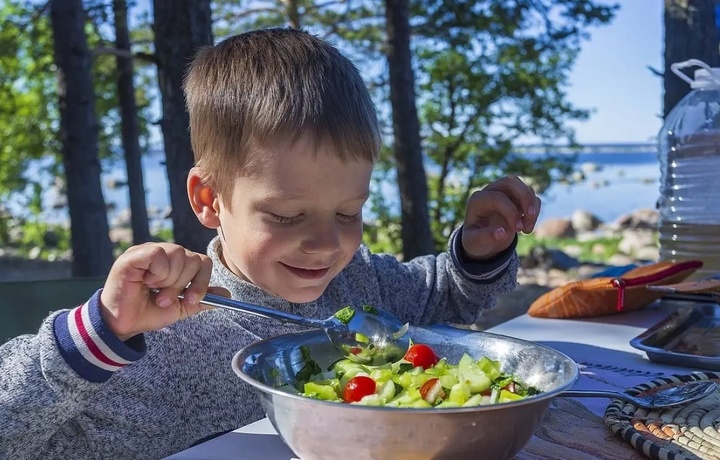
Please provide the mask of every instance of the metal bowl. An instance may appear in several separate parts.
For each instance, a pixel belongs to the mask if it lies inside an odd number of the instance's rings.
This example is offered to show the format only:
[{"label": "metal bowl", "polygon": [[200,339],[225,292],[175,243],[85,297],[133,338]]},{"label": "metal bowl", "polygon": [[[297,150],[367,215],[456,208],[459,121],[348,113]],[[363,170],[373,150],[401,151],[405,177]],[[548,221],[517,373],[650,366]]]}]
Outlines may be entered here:
[{"label": "metal bowl", "polygon": [[284,442],[303,460],[372,459],[414,460],[433,459],[507,459],[522,449],[539,426],[553,397],[572,386],[578,376],[577,366],[569,357],[548,347],[519,339],[483,332],[442,333],[420,328],[411,328],[410,333],[414,342],[429,344],[440,357],[447,357],[449,362],[457,363],[464,351],[477,359],[483,356],[500,361],[503,371],[517,375],[521,381],[541,389],[542,393],[519,401],[468,408],[444,409],[414,409],[358,406],[312,399],[289,393],[275,388],[285,383],[294,383],[294,375],[303,366],[299,346],[310,347],[312,357],[324,368],[341,357],[320,330],[283,335],[256,342],[239,351],[233,359],[232,366],[238,376],[257,389],[265,412]]}]

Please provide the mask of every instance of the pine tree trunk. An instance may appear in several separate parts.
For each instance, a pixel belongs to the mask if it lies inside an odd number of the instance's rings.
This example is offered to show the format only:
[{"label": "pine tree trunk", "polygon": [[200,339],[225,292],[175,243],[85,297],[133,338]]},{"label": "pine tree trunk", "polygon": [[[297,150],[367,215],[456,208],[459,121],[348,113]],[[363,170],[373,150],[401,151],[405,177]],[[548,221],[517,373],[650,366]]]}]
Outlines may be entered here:
[{"label": "pine tree trunk", "polygon": [[193,251],[204,253],[214,233],[200,224],[189,204],[186,189],[186,182],[189,170],[194,164],[188,127],[189,119],[186,109],[182,87],[183,78],[190,62],[200,47],[213,44],[210,0],[153,0],[154,10],[155,49],[158,68],[158,78],[162,101],[162,117],[161,126],[163,134],[172,211],[171,215],[175,242]]},{"label": "pine tree trunk", "polygon": [[[139,126],[135,94],[133,62],[132,58],[118,53],[117,57],[118,77],[118,96],[120,105],[122,140],[126,166],[131,214],[131,223],[134,244],[140,244],[151,240],[146,204],[144,183],[139,142]],[[116,48],[121,51],[130,51],[130,41],[127,20],[127,4],[125,0],[113,0],[114,20],[116,36]]]},{"label": "pine tree trunk", "polygon": [[81,0],[50,0],[50,11],[54,40],[54,58],[57,69],[60,116],[60,134],[67,187],[67,194],[71,227],[71,238],[73,254],[72,272],[75,277],[102,276],[107,274],[113,262],[112,246],[109,236],[106,207],[101,188],[101,169],[98,157],[98,125],[95,112],[95,99],[91,70],[91,58],[84,30],[85,16]]},{"label": "pine tree trunk", "polygon": [[411,59],[409,14],[409,0],[386,0],[387,56],[389,66],[390,92],[394,133],[394,146],[401,207],[401,234],[404,260],[409,260],[415,257],[435,252],[428,211],[428,186],[423,162],[419,123],[415,97],[415,82]]},{"label": "pine tree trunk", "polygon": [[[699,59],[712,67],[720,67],[720,55],[719,51],[720,37],[715,21],[715,2],[708,0],[665,0],[664,20],[665,28],[664,73],[664,91],[663,110],[665,118],[672,109],[690,90],[689,85],[672,72],[670,68],[671,64],[694,58]],[[688,75],[692,76],[695,69],[689,69]]]}]

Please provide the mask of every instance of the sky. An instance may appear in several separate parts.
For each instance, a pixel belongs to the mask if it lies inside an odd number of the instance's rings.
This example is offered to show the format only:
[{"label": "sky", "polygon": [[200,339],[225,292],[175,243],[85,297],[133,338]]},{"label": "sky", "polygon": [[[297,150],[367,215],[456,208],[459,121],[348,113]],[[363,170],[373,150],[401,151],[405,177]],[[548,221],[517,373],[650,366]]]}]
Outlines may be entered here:
[{"label": "sky", "polygon": [[664,31],[663,24],[663,0],[615,0],[620,6],[613,21],[608,25],[591,28],[589,41],[585,41],[569,78],[570,86],[567,92],[568,101],[581,108],[594,109],[588,121],[569,124],[575,129],[577,141],[581,143],[618,142],[645,142],[654,137],[661,126],[662,100],[662,79],[653,74],[646,66],[661,70],[663,66]]}]

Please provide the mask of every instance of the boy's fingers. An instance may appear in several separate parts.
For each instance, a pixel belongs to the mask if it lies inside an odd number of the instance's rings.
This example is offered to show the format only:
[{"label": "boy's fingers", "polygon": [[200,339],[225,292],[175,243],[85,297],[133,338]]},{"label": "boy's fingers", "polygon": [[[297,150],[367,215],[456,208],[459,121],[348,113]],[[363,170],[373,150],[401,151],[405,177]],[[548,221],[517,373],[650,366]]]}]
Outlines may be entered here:
[{"label": "boy's fingers", "polygon": [[169,271],[169,262],[165,253],[164,249],[158,246],[146,246],[143,245],[129,248],[117,261],[112,270],[113,272],[118,273],[123,281],[134,283],[141,282],[146,283],[151,282],[152,283],[164,279]]},{"label": "boy's fingers", "polygon": [[484,190],[495,190],[503,192],[516,204],[521,214],[537,216],[538,212],[535,200],[535,192],[516,176],[507,176],[487,186]]},{"label": "boy's fingers", "polygon": [[192,256],[193,253],[179,246],[173,246],[166,250],[170,261],[170,271],[164,282],[163,288],[170,288],[174,290],[176,295],[183,291],[197,271],[199,267],[198,261]]},{"label": "boy's fingers", "polygon": [[135,257],[145,258],[147,262],[145,267],[141,261],[137,268],[144,268],[146,271],[143,281],[148,287],[160,289],[174,285],[183,269],[184,264],[183,259],[185,250],[179,246],[168,244],[152,244],[135,252]]},{"label": "boy's fingers", "polygon": [[[211,266],[206,267],[203,261],[203,257],[199,254],[194,253],[190,251],[183,250],[179,256],[177,252],[173,254],[174,260],[170,263],[173,267],[173,274],[169,281],[173,278],[172,283],[160,290],[156,298],[156,304],[162,307],[167,307],[177,304],[182,304],[195,305],[199,299],[204,294],[210,276]],[[177,298],[181,293],[184,294],[183,299]]]},{"label": "boy's fingers", "polygon": [[535,195],[535,203],[534,207],[537,212],[533,215],[525,214],[522,219],[523,221],[523,232],[527,234],[531,233],[533,231],[541,210],[541,199]]},{"label": "boy's fingers", "polygon": [[521,214],[516,205],[506,194],[500,191],[488,190],[483,190],[472,194],[468,202],[466,219],[469,226],[484,227],[488,227],[494,225],[502,225],[508,233],[513,233],[523,230],[523,224]]},{"label": "boy's fingers", "polygon": [[[484,227],[478,227],[468,230],[463,229],[463,247],[469,256],[475,258],[483,258],[496,252],[495,248],[499,247],[500,243],[506,242],[515,233],[509,233],[501,226],[488,226]],[[502,246],[507,246],[507,244],[502,244]]]},{"label": "boy's fingers", "polygon": [[195,254],[192,260],[193,269],[192,276],[184,286],[184,299],[187,304],[196,305],[205,294],[208,288],[208,285],[212,271],[212,262],[208,257]]},{"label": "boy's fingers", "polygon": [[489,226],[487,227],[477,228],[472,231],[472,238],[482,245],[493,245],[498,242],[507,239],[512,233],[507,232],[505,228],[501,226]]}]

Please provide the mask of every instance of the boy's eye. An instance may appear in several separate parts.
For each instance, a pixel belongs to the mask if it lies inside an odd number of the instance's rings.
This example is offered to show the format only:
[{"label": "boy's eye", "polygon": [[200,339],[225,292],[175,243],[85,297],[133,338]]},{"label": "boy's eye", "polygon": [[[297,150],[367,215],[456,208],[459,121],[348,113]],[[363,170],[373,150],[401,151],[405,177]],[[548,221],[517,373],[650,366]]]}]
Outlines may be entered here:
[{"label": "boy's eye", "polygon": [[272,213],[268,213],[273,220],[278,223],[293,223],[300,219],[301,215],[290,217],[283,216]]},{"label": "boy's eye", "polygon": [[338,215],[339,219],[344,220],[342,221],[352,222],[357,221],[361,219],[361,213],[350,215],[339,213]]}]

